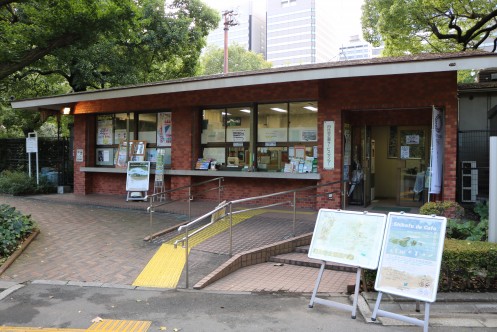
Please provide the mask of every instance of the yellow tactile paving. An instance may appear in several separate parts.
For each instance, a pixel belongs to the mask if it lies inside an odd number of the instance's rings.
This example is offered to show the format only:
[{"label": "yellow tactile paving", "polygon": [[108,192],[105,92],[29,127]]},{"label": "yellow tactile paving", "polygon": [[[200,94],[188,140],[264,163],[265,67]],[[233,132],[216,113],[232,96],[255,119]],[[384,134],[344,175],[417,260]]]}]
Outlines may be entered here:
[{"label": "yellow tactile paving", "polygon": [[28,332],[32,331],[51,332],[76,332],[95,331],[99,331],[106,332],[104,331],[123,332],[146,332],[151,325],[151,321],[142,321],[120,320],[104,320],[94,323],[87,329],[56,328],[27,327],[22,327],[0,326],[0,332]]},{"label": "yellow tactile paving", "polygon": [[[161,246],[133,283],[133,286],[165,288],[176,288],[186,261],[185,250],[179,245],[175,249],[173,243],[177,240],[183,238],[185,234],[181,234]],[[210,238],[228,229],[230,225],[230,218],[224,218],[189,238],[189,249]],[[251,217],[265,213],[268,210],[255,210],[233,215],[233,226]]]},{"label": "yellow tactile paving", "polygon": [[146,332],[151,325],[151,321],[142,321],[120,320],[108,320],[104,319],[104,320],[95,323],[90,326],[86,331],[99,331],[128,332]]},{"label": "yellow tactile paving", "polygon": [[28,332],[32,331],[51,332],[84,332],[87,330],[85,329],[81,329],[59,328],[51,328],[29,327],[18,327],[4,326],[0,326],[0,331],[3,332],[23,332],[21,331]]}]

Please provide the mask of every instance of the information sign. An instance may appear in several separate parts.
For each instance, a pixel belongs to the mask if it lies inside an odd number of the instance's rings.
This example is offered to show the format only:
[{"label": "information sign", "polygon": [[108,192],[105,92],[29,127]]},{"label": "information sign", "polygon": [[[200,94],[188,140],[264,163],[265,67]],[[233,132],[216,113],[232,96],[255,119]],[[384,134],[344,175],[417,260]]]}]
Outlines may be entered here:
[{"label": "information sign", "polygon": [[308,255],[311,258],[365,268],[370,269],[377,269],[386,221],[386,215],[373,213],[324,209],[320,209],[318,215]]},{"label": "information sign", "polygon": [[383,247],[374,288],[378,291],[411,298],[426,302],[434,302],[436,298],[446,227],[446,218],[413,214],[389,213],[383,243]]},{"label": "information sign", "polygon": [[126,190],[128,191],[147,192],[149,189],[150,161],[139,161],[135,162],[131,161],[128,162],[127,175]]},{"label": "information sign", "polygon": [[35,137],[27,137],[26,140],[26,152],[29,153],[37,153],[38,151],[38,140],[37,136],[33,136]]}]

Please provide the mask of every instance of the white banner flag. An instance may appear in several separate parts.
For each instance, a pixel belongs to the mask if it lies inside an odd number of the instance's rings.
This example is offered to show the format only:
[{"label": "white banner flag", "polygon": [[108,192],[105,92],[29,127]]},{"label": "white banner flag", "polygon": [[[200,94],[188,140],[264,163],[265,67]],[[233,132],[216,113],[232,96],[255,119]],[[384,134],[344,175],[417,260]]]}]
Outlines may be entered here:
[{"label": "white banner flag", "polygon": [[442,182],[443,160],[444,154],[444,119],[443,112],[433,107],[432,120],[431,154],[430,159],[431,178],[429,192],[431,194],[440,194],[441,190]]}]

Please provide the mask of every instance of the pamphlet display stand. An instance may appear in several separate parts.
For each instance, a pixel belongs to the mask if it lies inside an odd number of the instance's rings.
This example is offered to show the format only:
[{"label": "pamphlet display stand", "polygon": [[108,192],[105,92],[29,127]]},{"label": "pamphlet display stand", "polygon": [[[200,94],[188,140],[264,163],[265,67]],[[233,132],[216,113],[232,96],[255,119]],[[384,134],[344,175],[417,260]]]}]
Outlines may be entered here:
[{"label": "pamphlet display stand", "polygon": [[[428,332],[430,310],[430,306],[436,299],[446,226],[446,217],[440,217],[399,213],[389,213],[383,243],[382,253],[375,282],[375,289],[379,292],[371,319],[375,321],[377,316],[392,318],[423,327],[424,332]],[[417,300],[425,303],[425,309],[424,320],[410,317],[379,309],[383,293],[387,293]]]},{"label": "pamphlet display stand", "polygon": [[[316,303],[344,310],[351,311],[353,320],[356,318],[357,305],[361,278],[362,268],[377,269],[386,221],[386,215],[374,213],[320,209],[318,215],[308,254],[309,258],[319,259],[322,261],[320,269],[309,305],[310,309]],[[353,305],[348,305],[320,298],[316,296],[327,261],[357,267],[356,281]]]},{"label": "pamphlet display stand", "polygon": [[157,154],[156,165],[156,169],[154,183],[153,199],[154,201],[158,201],[160,202],[165,201],[164,186],[164,155],[163,153],[159,153]]}]

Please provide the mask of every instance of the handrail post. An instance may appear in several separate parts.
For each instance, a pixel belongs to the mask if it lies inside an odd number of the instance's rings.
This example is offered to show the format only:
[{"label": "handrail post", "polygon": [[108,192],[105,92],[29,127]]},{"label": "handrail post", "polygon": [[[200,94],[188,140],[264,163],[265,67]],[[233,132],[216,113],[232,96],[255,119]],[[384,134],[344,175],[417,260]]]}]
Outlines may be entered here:
[{"label": "handrail post", "polygon": [[188,190],[188,209],[189,223],[192,219],[191,218],[191,202],[192,198],[191,193],[191,187],[189,187]]},{"label": "handrail post", "polygon": [[297,236],[296,235],[296,192],[294,192],[293,195],[293,237]]},{"label": "handrail post", "polygon": [[221,200],[221,179],[223,178],[219,178],[218,181],[218,205],[220,204]]},{"label": "handrail post", "polygon": [[345,206],[346,206],[345,202],[346,198],[346,190],[347,186],[346,185],[346,181],[342,181],[342,188],[343,186],[341,201],[342,210],[345,210]]},{"label": "handrail post", "polygon": [[190,288],[189,287],[189,271],[188,264],[189,266],[188,253],[188,248],[189,244],[188,239],[188,227],[186,227],[185,230],[185,277],[186,289]]},{"label": "handrail post", "polygon": [[230,237],[229,248],[229,252],[230,258],[232,255],[232,237],[233,233],[232,229],[233,225],[232,212],[232,206],[231,201],[229,205],[230,217]]}]

